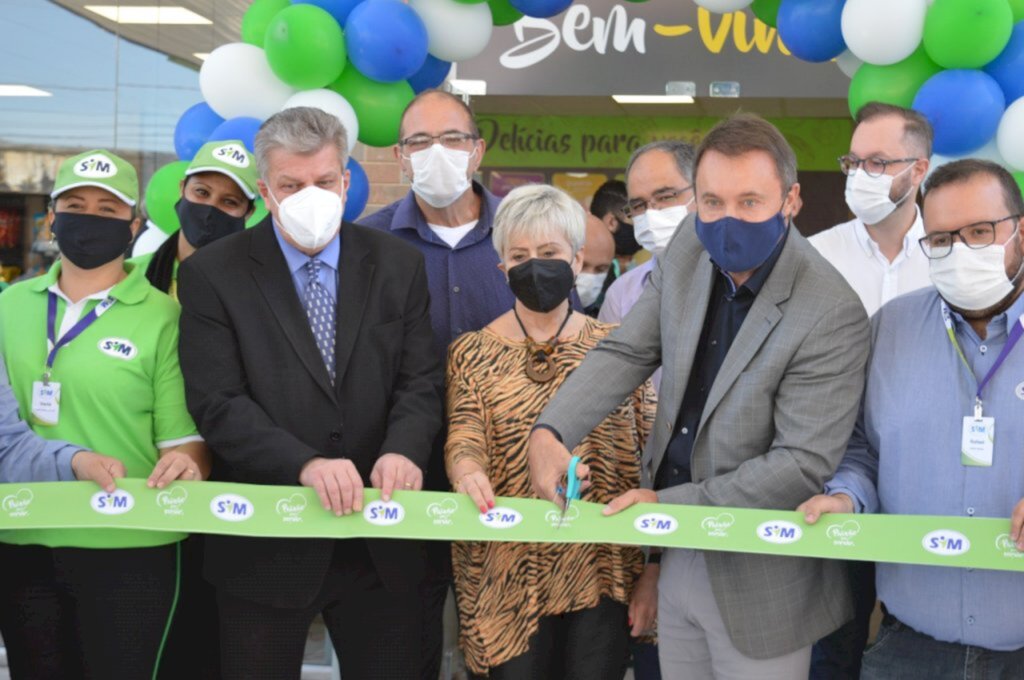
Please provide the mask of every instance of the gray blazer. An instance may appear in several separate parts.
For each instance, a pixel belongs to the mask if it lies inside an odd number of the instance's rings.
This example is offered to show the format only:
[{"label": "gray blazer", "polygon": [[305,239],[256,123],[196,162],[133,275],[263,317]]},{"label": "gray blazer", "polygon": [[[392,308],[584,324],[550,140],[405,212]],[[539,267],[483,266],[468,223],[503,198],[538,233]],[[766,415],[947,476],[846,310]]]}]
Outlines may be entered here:
[{"label": "gray blazer", "polygon": [[[708,396],[691,455],[692,482],[658,492],[662,503],[791,510],[821,490],[842,458],[854,424],[862,394],[870,328],[861,301],[841,277],[795,229],[790,229],[786,244],[731,347]],[[710,258],[695,235],[692,217],[687,217],[654,270],[646,290],[620,326],[591,351],[537,420],[557,430],[570,450],[660,365],[664,367],[655,425],[643,455],[643,485],[650,488],[674,429],[701,333],[715,273]],[[824,560],[708,551],[705,555],[713,592],[735,648],[754,659],[773,658],[807,646],[839,627],[853,615],[843,563]]]}]

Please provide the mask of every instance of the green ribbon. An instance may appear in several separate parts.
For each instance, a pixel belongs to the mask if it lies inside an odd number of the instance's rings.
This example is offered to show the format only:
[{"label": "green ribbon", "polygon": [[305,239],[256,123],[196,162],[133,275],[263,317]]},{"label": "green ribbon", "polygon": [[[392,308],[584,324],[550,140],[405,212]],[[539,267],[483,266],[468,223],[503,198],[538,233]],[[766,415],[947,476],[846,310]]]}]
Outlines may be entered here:
[{"label": "green ribbon", "polygon": [[740,552],[774,555],[1024,571],[1024,555],[1010,541],[1008,519],[899,515],[827,515],[811,527],[798,512],[641,503],[611,517],[602,516],[603,504],[574,502],[563,523],[560,510],[545,500],[499,497],[493,510],[482,514],[466,496],[450,493],[398,491],[390,502],[383,502],[377,489],[365,490],[363,512],[339,518],[322,508],[314,491],[309,488],[184,481],[162,490],[148,489],[142,479],[122,479],[118,491],[110,495],[83,481],[0,485],[0,530],[63,528],[113,528],[262,537],[322,538],[394,538],[440,540],[578,543],[608,543]]}]

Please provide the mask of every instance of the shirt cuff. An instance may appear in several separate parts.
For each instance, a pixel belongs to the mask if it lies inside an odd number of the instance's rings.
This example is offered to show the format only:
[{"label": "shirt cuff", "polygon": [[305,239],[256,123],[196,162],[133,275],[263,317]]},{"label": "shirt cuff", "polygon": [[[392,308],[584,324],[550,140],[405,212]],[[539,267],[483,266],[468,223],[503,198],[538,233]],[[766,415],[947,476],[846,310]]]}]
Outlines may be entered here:
[{"label": "shirt cuff", "polygon": [[71,464],[74,456],[85,449],[70,444],[61,448],[55,455],[56,468],[57,476],[59,481],[74,481],[76,478]]},{"label": "shirt cuff", "polygon": [[159,450],[176,447],[181,445],[193,442],[200,442],[204,441],[203,437],[197,434],[176,439],[157,442],[155,444]]},{"label": "shirt cuff", "polygon": [[853,489],[843,485],[834,485],[828,482],[825,487],[825,494],[832,496],[841,493],[847,495],[852,501],[854,508],[854,512],[862,515],[865,511],[865,503],[857,492]]},{"label": "shirt cuff", "polygon": [[531,432],[543,429],[548,431],[554,435],[554,436],[559,442],[564,444],[563,438],[559,431],[550,425],[544,424],[537,424],[532,428]]}]

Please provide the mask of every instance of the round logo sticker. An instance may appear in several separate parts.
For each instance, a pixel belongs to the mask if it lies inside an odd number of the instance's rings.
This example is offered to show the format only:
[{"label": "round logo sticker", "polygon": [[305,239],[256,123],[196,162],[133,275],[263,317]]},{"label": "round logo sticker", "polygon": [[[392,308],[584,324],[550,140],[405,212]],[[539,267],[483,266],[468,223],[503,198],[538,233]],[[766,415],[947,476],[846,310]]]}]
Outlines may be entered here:
[{"label": "round logo sticker", "polygon": [[931,553],[942,556],[954,556],[963,554],[969,551],[970,547],[970,542],[968,538],[959,532],[951,530],[937,530],[926,534],[922,540],[922,545],[924,549]]},{"label": "round logo sticker", "polygon": [[798,541],[802,538],[802,528],[796,524],[783,520],[765,522],[758,526],[757,530],[757,534],[760,539],[766,542],[776,544],[789,544]]},{"label": "round logo sticker", "polygon": [[671,516],[661,513],[648,513],[637,517],[634,521],[634,528],[643,533],[650,535],[665,535],[670,534],[678,529],[678,521]]},{"label": "round logo sticker", "polygon": [[75,165],[73,169],[74,174],[80,177],[92,179],[110,178],[117,174],[117,167],[111,158],[101,153],[97,153],[86,157],[78,161]]},{"label": "round logo sticker", "polygon": [[248,520],[254,515],[254,507],[252,502],[248,499],[242,496],[228,493],[219,495],[212,499],[210,503],[210,509],[212,514],[219,519],[231,522],[239,522]]},{"label": "round logo sticker", "polygon": [[516,510],[507,507],[497,506],[485,513],[478,515],[482,524],[493,529],[506,529],[514,527],[521,523],[523,519],[522,514]]},{"label": "round logo sticker", "polygon": [[117,515],[129,512],[134,506],[134,497],[128,492],[122,489],[117,489],[114,493],[98,492],[91,497],[90,503],[93,510],[98,513],[108,515]]},{"label": "round logo sticker", "polygon": [[364,518],[370,523],[379,526],[392,526],[398,524],[404,520],[405,514],[405,509],[401,504],[394,500],[387,502],[381,500],[377,500],[368,504],[363,511]]}]

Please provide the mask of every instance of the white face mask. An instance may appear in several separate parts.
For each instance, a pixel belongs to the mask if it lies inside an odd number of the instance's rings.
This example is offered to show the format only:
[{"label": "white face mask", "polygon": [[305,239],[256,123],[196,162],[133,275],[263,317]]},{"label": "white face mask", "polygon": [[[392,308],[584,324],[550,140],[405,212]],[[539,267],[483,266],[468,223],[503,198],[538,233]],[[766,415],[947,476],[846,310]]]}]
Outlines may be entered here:
[{"label": "white face mask", "polygon": [[603,273],[589,273],[583,272],[578,275],[576,279],[575,287],[584,308],[589,307],[596,302],[600,295],[605,281],[607,277],[607,272]]},{"label": "white face mask", "polygon": [[909,166],[895,175],[884,174],[878,177],[870,177],[862,167],[857,169],[847,177],[845,193],[845,197],[847,204],[854,215],[867,225],[876,225],[887,217],[902,203],[910,196],[914,189],[913,185],[904,196],[895,202],[891,200],[890,196],[893,183],[895,179],[911,169],[914,165]]},{"label": "white face mask", "polygon": [[687,206],[692,203],[692,199],[688,204],[661,209],[648,209],[642,214],[634,217],[634,236],[638,243],[656,257],[661,256],[678,227],[688,214]]},{"label": "white face mask", "polygon": [[314,250],[321,248],[330,241],[339,230],[344,210],[342,195],[311,185],[287,197],[280,203],[268,189],[269,194],[278,207],[277,220],[281,227],[295,243],[304,248]]},{"label": "white face mask", "polygon": [[946,257],[929,261],[929,272],[931,280],[944,300],[957,309],[969,311],[979,311],[991,308],[1011,294],[1015,288],[1006,275],[1005,246],[996,244],[978,249],[972,249],[961,242],[953,243],[951,252]]},{"label": "white face mask", "polygon": [[449,149],[436,142],[430,148],[412,153],[409,158],[413,172],[412,189],[417,195],[434,208],[443,208],[448,207],[467,191],[471,185],[468,175],[469,162],[476,151],[471,152]]}]

